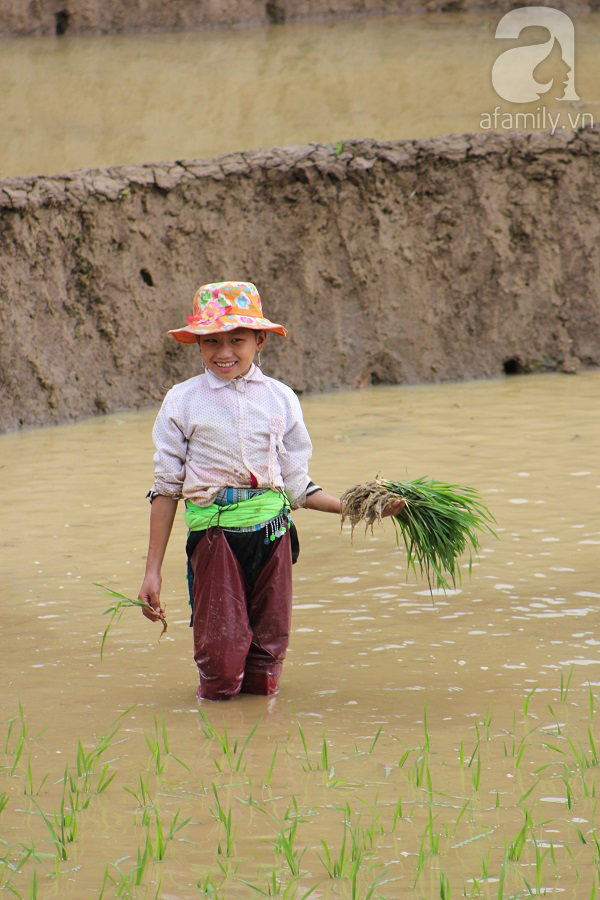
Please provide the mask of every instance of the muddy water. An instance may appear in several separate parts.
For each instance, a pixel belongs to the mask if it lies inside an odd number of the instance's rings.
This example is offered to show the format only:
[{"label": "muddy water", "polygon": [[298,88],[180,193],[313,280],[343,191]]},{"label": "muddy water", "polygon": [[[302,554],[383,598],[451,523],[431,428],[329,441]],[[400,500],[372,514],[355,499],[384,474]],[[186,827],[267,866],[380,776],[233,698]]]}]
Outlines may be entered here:
[{"label": "muddy water", "polygon": [[[89,37],[23,38],[0,41],[0,119],[3,123],[0,176],[64,172],[75,168],[199,157],[259,147],[356,138],[399,139],[481,130],[482,114],[495,111],[539,113],[541,102],[516,106],[501,100],[491,87],[491,68],[501,49],[494,37],[498,16],[445,13],[441,15],[378,17],[326,24],[292,25],[227,32]],[[600,98],[597,63],[600,34],[600,15],[575,18],[577,62],[575,83],[580,103],[562,103],[544,96],[543,105],[554,118],[560,111],[559,129],[577,127],[584,112],[599,118]],[[548,120],[522,123],[499,120],[494,128],[550,128]],[[545,41],[548,35],[542,28],[536,40]]]},{"label": "muddy water", "polygon": [[[480,882],[484,896],[496,896],[505,840],[510,843],[523,825],[523,809],[529,803],[539,846],[555,850],[556,866],[546,857],[541,884],[571,893],[593,883],[593,840],[578,840],[592,830],[593,764],[581,779],[564,734],[590,748],[591,704],[600,694],[598,553],[600,548],[598,374],[530,376],[458,385],[378,388],[304,398],[303,406],[315,447],[311,476],[333,493],[379,472],[395,477],[429,475],[476,486],[497,518],[499,541],[487,537],[469,580],[451,595],[430,597],[425,584],[408,578],[389,523],[371,535],[340,533],[337,518],[309,511],[297,512],[302,552],[296,571],[293,638],[279,697],[249,698],[204,707],[214,729],[240,739],[231,765],[217,738],[207,738],[199,728],[183,565],[184,523],[177,521],[163,574],[170,629],[163,641],[136,610],[128,610],[109,633],[103,662],[98,651],[110,600],[95,581],[135,597],[142,576],[148,512],[144,495],[151,482],[151,411],[105,417],[69,426],[4,435],[0,440],[2,465],[2,668],[1,721],[18,716],[5,746],[6,723],[0,733],[1,764],[0,787],[10,798],[2,817],[2,839],[15,860],[19,842],[34,837],[39,854],[56,852],[33,800],[48,814],[60,806],[60,781],[66,763],[74,772],[78,737],[88,752],[118,714],[130,708],[102,761],[116,779],[79,814],[78,834],[56,879],[45,856],[36,862],[44,896],[98,896],[107,863],[112,878],[130,872],[148,832],[134,796],[142,775],[168,829],[176,810],[191,820],[173,839],[165,862],[149,864],[137,896],[153,896],[161,878],[163,898],[197,896],[197,883],[224,883],[215,896],[251,896],[242,879],[264,886],[273,865],[286,882],[291,876],[284,855],[273,853],[274,840],[299,805],[298,847],[307,849],[301,863],[300,893],[318,884],[314,897],[349,896],[348,882],[329,880],[317,854],[322,837],[338,855],[348,802],[351,822],[374,835],[358,880],[363,893],[385,868],[380,897],[439,896],[440,878],[447,877],[456,896]],[[532,840],[519,863],[510,863],[504,877],[516,892],[537,881]],[[232,856],[227,857],[212,784],[237,828]],[[28,733],[18,760],[19,700],[23,706]],[[29,859],[14,883],[25,893],[35,864]],[[29,758],[34,794],[49,773],[35,800],[27,797]],[[163,750],[159,766],[149,750],[156,739]],[[258,724],[238,766],[242,742]],[[522,704],[535,687],[525,719]]]}]

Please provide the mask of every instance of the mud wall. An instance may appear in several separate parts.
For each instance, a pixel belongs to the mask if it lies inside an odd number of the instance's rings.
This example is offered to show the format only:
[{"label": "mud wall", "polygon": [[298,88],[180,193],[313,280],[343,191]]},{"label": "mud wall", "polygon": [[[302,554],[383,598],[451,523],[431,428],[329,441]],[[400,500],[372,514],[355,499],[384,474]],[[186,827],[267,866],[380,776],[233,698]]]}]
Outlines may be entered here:
[{"label": "mud wall", "polygon": [[0,428],[55,422],[157,402],[170,385],[197,372],[197,348],[177,344],[164,332],[186,322],[198,283],[233,278],[253,280],[260,288],[268,315],[288,325],[289,339],[269,338],[264,369],[302,392],[383,382],[408,383],[493,376],[508,372],[576,369],[600,364],[600,126],[578,132],[468,135],[395,142],[351,142],[228,155],[217,159],[80,172],[53,178],[17,178],[0,181]]},{"label": "mud wall", "polygon": [[0,35],[34,34],[49,35],[71,33],[112,33],[130,31],[152,31],[275,24],[286,22],[375,13],[485,11],[492,13],[503,13],[517,6],[550,6],[561,9],[570,14],[599,11],[600,0],[522,0],[517,4],[512,0],[168,0],[42,0],[0,0]]}]

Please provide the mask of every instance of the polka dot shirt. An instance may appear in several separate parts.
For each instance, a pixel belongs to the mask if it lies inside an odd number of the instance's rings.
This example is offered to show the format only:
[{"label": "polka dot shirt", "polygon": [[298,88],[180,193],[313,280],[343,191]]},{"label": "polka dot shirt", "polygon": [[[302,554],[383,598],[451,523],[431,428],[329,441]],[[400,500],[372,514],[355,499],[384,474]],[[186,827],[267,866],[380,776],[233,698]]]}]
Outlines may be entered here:
[{"label": "polka dot shirt", "polygon": [[297,396],[287,385],[266,376],[254,364],[246,375],[228,382],[208,371],[173,387],[166,395],[153,430],[155,474],[155,482],[152,493],[191,500],[197,506],[209,506],[219,490],[224,487],[260,487],[285,490],[293,508],[304,505],[309,484],[308,463],[313,451]]}]

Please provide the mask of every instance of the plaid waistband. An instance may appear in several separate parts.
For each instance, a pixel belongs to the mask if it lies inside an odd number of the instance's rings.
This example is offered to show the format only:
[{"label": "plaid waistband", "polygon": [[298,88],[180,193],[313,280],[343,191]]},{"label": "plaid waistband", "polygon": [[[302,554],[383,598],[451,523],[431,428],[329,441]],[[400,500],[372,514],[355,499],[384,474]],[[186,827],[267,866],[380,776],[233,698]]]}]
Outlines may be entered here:
[{"label": "plaid waistband", "polygon": [[256,489],[234,488],[229,487],[219,490],[214,500],[214,504],[221,507],[236,504],[252,498],[255,496],[265,493],[266,489]]}]

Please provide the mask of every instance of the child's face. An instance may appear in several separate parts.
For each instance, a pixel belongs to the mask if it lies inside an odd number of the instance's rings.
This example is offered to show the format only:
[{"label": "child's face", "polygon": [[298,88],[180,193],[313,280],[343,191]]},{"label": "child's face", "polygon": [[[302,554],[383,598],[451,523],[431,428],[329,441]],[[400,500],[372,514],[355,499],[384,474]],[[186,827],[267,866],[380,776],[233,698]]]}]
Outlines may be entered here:
[{"label": "child's face", "polygon": [[222,379],[231,380],[248,372],[253,362],[255,354],[264,345],[266,338],[265,332],[244,328],[238,328],[234,330],[199,336],[198,341],[201,354],[205,368]]}]

